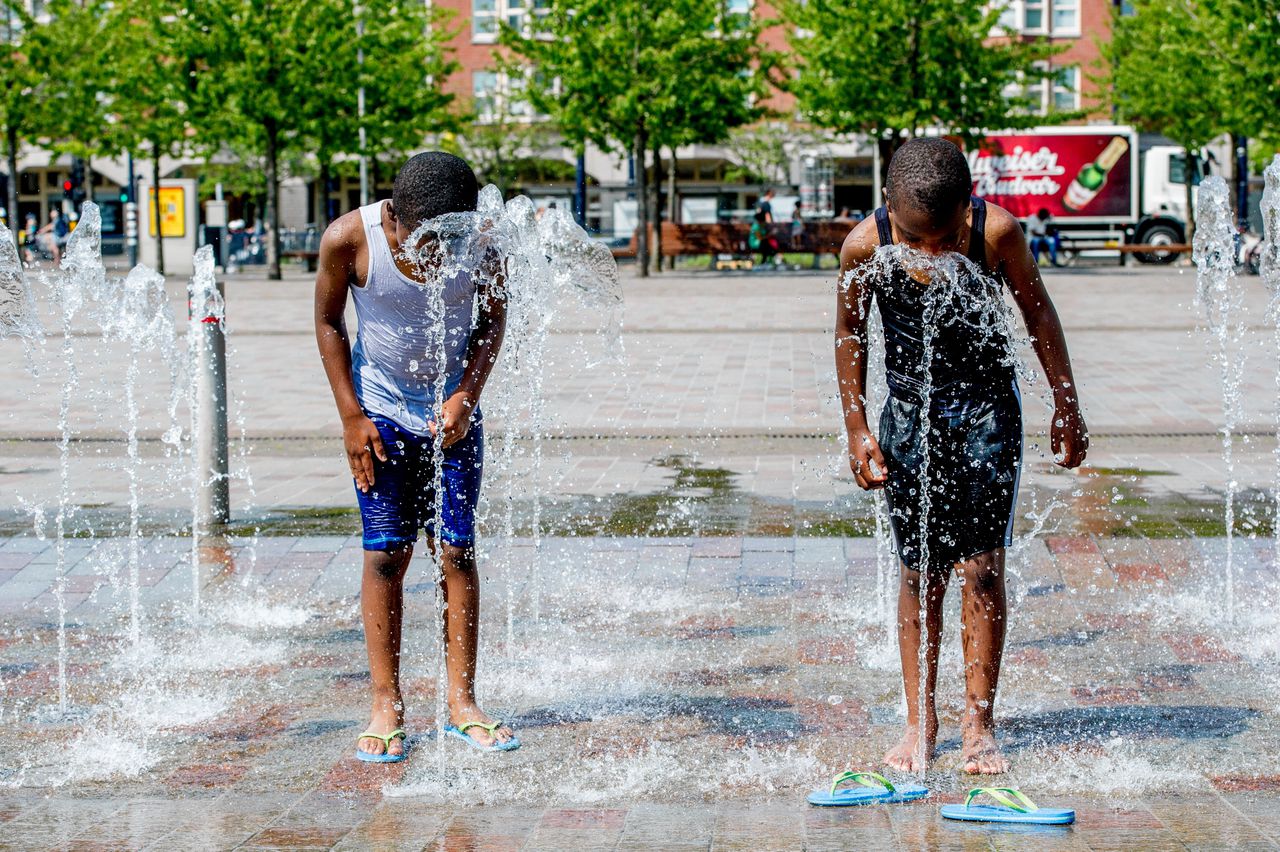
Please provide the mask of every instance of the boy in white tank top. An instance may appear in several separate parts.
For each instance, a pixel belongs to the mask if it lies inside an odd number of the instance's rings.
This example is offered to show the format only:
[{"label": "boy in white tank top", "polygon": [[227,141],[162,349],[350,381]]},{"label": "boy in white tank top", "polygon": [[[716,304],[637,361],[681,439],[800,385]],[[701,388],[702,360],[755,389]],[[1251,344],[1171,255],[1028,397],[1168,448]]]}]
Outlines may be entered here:
[{"label": "boy in white tank top", "polygon": [[[425,528],[429,548],[441,548],[446,605],[447,733],[485,751],[512,750],[520,745],[512,730],[477,707],[474,690],[479,616],[479,585],[474,552],[474,516],[484,459],[480,397],[502,343],[506,315],[501,268],[496,261],[486,275],[446,278],[416,267],[402,247],[420,224],[444,214],[475,211],[479,192],[476,177],[464,160],[439,151],[411,157],[396,176],[392,198],[346,214],[331,224],[321,240],[315,299],[317,343],[342,422],[344,443],[362,516],[364,555],[361,604],[373,692],[370,724],[357,741],[356,756],[366,762],[397,762],[405,758],[404,706],[399,677],[404,578],[420,528]],[[439,287],[444,288],[444,395],[435,400],[440,360],[426,354],[442,330],[431,327],[431,305],[440,303]],[[441,518],[435,518],[434,439],[442,432]],[[359,326],[354,351],[343,319],[349,291],[354,299]]]}]

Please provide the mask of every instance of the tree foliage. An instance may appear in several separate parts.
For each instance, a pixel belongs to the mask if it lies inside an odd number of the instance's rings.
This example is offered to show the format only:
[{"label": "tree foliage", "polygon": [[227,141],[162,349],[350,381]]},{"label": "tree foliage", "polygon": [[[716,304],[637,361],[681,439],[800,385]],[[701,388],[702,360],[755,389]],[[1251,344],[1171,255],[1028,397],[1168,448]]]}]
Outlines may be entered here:
[{"label": "tree foliage", "polygon": [[649,222],[645,160],[652,148],[724,141],[730,129],[760,117],[759,101],[769,92],[769,76],[778,58],[759,43],[761,21],[729,16],[727,4],[702,0],[552,0],[544,18],[538,19],[537,32],[518,32],[505,27],[500,41],[513,53],[504,66],[509,78],[520,78],[530,66],[533,74],[526,93],[536,110],[550,116],[573,149],[582,150],[589,141],[604,150],[631,154],[636,160],[639,216],[639,255],[641,274],[647,274],[647,233]]},{"label": "tree foliage", "polygon": [[56,151],[85,156],[102,151],[104,128],[102,107],[97,95],[104,85],[105,73],[102,50],[108,4],[102,0],[51,0],[44,6],[49,18],[35,19],[21,0],[0,1],[0,25],[5,31],[5,49],[0,50],[0,126],[10,175],[6,205],[13,230],[17,232],[17,161],[24,146],[34,144]]},{"label": "tree foliage", "polygon": [[1043,39],[991,38],[1000,34],[1001,6],[980,0],[782,0],[780,10],[791,31],[790,43],[798,68],[790,89],[796,96],[800,113],[807,120],[840,133],[866,133],[881,142],[883,171],[904,135],[915,135],[925,128],[937,128],[954,135],[976,139],[984,130],[1032,127],[1044,120],[1028,110],[1026,100],[1009,96],[1010,86],[1046,77],[1048,73],[1035,67],[1060,51]]},{"label": "tree foliage", "polygon": [[[1135,0],[1132,15],[1114,15],[1111,42],[1103,46],[1104,57],[1111,63],[1110,88],[1118,119],[1147,131],[1163,134],[1190,152],[1196,152],[1219,136],[1242,125],[1238,98],[1232,92],[1239,82],[1227,44],[1227,20],[1215,2],[1176,0]],[[1193,188],[1188,169],[1186,204],[1189,241],[1194,227]]]}]

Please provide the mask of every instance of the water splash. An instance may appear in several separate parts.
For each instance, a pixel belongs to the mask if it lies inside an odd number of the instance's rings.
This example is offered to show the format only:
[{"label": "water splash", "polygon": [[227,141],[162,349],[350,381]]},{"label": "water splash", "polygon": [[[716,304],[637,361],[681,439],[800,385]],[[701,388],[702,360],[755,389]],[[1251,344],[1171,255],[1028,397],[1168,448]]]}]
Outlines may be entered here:
[{"label": "water splash", "polygon": [[34,301],[29,284],[23,273],[21,260],[11,231],[0,222],[0,338],[17,335],[29,345],[42,339],[43,331],[35,310]]},{"label": "water splash", "polygon": [[[1260,262],[1260,276],[1270,296],[1266,314],[1272,323],[1277,357],[1280,358],[1280,153],[1264,170],[1264,189],[1261,205],[1264,237]],[[1274,513],[1273,530],[1273,566],[1280,569],[1280,363],[1278,363],[1275,375],[1276,393],[1274,415],[1277,425],[1276,446],[1273,450],[1275,465],[1275,474],[1273,486]]]},{"label": "water splash", "polygon": [[[421,330],[426,332],[421,374],[431,387],[436,412],[431,419],[438,424],[440,408],[446,398],[451,348],[456,348],[458,329],[448,328],[449,307],[445,302],[446,283],[457,280],[492,281],[492,297],[504,306],[506,335],[501,355],[502,366],[489,381],[482,403],[487,417],[501,421],[505,431],[487,465],[496,473],[510,471],[519,451],[516,442],[523,437],[531,444],[532,469],[527,477],[505,476],[510,492],[498,501],[505,506],[504,530],[508,573],[508,637],[514,637],[514,593],[511,577],[514,530],[513,507],[517,494],[532,499],[535,564],[542,545],[542,440],[548,428],[544,384],[548,360],[547,345],[552,324],[561,311],[572,304],[584,308],[593,320],[606,356],[620,357],[622,289],[610,250],[592,240],[561,211],[549,210],[540,218],[532,201],[521,195],[504,203],[499,190],[490,184],[481,191],[475,213],[451,213],[420,225],[401,249],[430,295]],[[437,668],[437,771],[444,772],[443,727],[447,720],[447,650],[443,647]],[[443,518],[443,430],[434,429],[432,447],[434,517]],[[435,546],[431,553],[437,588],[436,608],[442,634],[447,615],[444,594],[443,548]],[[538,620],[539,578],[536,572],[532,582],[533,619]],[[471,328],[480,321],[482,294],[472,300]],[[490,509],[494,502],[487,498],[483,508]]]},{"label": "water splash", "polygon": [[139,644],[141,632],[140,585],[141,538],[140,523],[140,465],[138,441],[139,408],[136,394],[143,352],[158,351],[166,364],[176,363],[174,323],[162,276],[140,264],[130,271],[118,293],[118,303],[107,308],[103,330],[105,339],[126,342],[129,350],[124,382],[125,404],[125,427],[129,497],[128,559],[130,640],[134,648]]},{"label": "water splash", "polygon": [[55,542],[56,562],[53,592],[58,614],[58,704],[60,713],[67,714],[67,609],[66,605],[67,527],[72,509],[71,502],[70,442],[72,435],[70,416],[73,398],[79,382],[74,341],[76,316],[86,304],[103,300],[106,283],[105,268],[101,261],[101,220],[96,204],[86,203],[78,226],[70,235],[59,272],[52,277],[56,302],[60,312],[62,339],[61,354],[65,371],[60,393],[59,414],[58,468],[59,474],[58,506],[55,518]]},{"label": "water splash", "polygon": [[1223,609],[1227,619],[1234,620],[1236,573],[1234,561],[1235,499],[1239,487],[1235,477],[1234,434],[1242,412],[1241,384],[1243,377],[1246,354],[1241,345],[1245,332],[1242,288],[1233,285],[1236,263],[1234,219],[1229,204],[1228,188],[1224,178],[1214,175],[1200,185],[1197,204],[1197,227],[1194,235],[1193,258],[1197,267],[1197,304],[1204,309],[1209,330],[1217,345],[1215,357],[1221,369],[1223,422],[1222,433],[1222,450],[1226,479],[1224,510],[1226,552],[1223,576]]}]

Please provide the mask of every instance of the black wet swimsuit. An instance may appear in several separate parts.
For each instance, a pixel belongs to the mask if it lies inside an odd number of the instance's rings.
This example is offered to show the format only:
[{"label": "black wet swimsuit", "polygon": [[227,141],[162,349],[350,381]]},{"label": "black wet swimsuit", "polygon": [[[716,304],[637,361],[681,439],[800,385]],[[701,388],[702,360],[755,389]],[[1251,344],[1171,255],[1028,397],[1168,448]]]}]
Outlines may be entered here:
[{"label": "black wet swimsuit", "polygon": [[[938,568],[1010,544],[1022,451],[1022,418],[1015,372],[1006,355],[1009,343],[1002,331],[979,333],[973,328],[978,318],[957,299],[947,299],[935,312],[937,317],[928,375],[925,369],[925,286],[916,282],[900,267],[887,275],[873,276],[869,284],[884,326],[886,374],[890,392],[879,421],[879,441],[888,465],[887,498],[899,556],[905,565],[918,571],[922,563],[920,520],[926,492],[930,498],[927,521],[928,563]],[[997,281],[1001,280],[987,262],[985,238],[986,207],[982,199],[973,198],[969,259]],[[893,244],[888,212],[882,207],[875,214],[881,245]],[[923,487],[925,390],[928,389],[929,422],[927,492]],[[976,291],[984,285],[971,275],[959,285]]]}]

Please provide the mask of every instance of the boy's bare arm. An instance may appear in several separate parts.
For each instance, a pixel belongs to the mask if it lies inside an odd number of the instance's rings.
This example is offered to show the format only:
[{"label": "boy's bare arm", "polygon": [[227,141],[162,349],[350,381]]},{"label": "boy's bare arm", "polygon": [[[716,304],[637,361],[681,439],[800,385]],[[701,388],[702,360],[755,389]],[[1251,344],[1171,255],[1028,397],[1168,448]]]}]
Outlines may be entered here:
[{"label": "boy's bare arm", "polygon": [[1053,397],[1055,409],[1051,431],[1051,444],[1057,463],[1066,468],[1077,468],[1084,460],[1088,447],[1088,432],[1080,409],[1078,391],[1073,375],[1065,338],[1058,315],[1041,277],[1038,266],[1030,253],[1025,236],[1017,220],[1002,208],[989,205],[988,236],[990,256],[1000,258],[1001,269],[1023,318],[1038,358],[1046,374]]},{"label": "boy's bare arm", "polygon": [[469,340],[464,371],[459,387],[442,406],[441,419],[444,429],[443,446],[449,446],[465,437],[470,426],[471,417],[495,364],[504,338],[507,309],[506,284],[502,261],[495,256],[487,266],[487,272],[477,287],[478,310],[476,321]]},{"label": "boy's bare arm", "polygon": [[841,270],[837,290],[835,337],[835,364],[847,434],[850,468],[859,486],[864,489],[881,488],[887,483],[887,466],[876,439],[871,435],[865,412],[865,391],[867,368],[866,326],[870,303],[870,294],[857,271],[874,253],[877,243],[874,220],[868,219],[856,226],[846,239],[841,249]]},{"label": "boy's bare arm", "polygon": [[343,426],[344,445],[352,473],[360,490],[367,492],[374,484],[373,454],[385,462],[386,454],[376,427],[363,411],[356,396],[352,372],[351,348],[344,317],[348,287],[356,275],[356,262],[361,236],[359,213],[354,211],[338,219],[327,228],[320,243],[315,293],[315,320],[317,344]]}]

